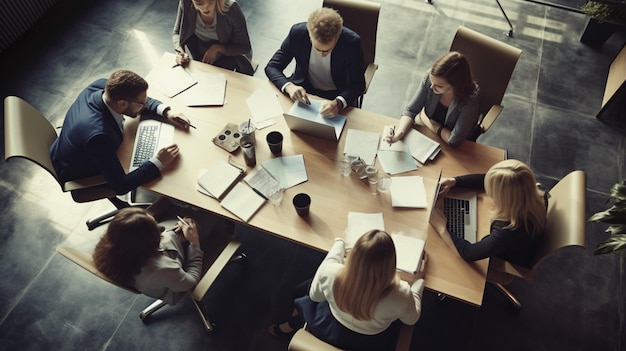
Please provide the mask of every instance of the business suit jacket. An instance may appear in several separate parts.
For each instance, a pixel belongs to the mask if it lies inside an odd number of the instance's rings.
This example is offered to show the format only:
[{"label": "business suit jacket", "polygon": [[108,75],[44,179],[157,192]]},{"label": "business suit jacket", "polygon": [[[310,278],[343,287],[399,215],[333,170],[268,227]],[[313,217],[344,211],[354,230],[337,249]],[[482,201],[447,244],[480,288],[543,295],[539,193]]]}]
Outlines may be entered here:
[{"label": "business suit jacket", "polygon": [[[294,24],[287,37],[265,67],[266,75],[279,90],[288,82],[303,86],[309,92],[331,100],[340,95],[345,99],[347,103],[354,106],[358,97],[364,92],[365,88],[363,53],[360,38],[356,33],[344,26],[339,38],[331,54],[331,75],[337,91],[325,93],[314,88],[308,80],[309,60],[312,48],[312,44],[305,23]],[[295,57],[296,65],[294,74],[288,78],[282,72]]]},{"label": "business suit jacket", "polygon": [[[244,55],[251,59],[252,55],[251,45],[247,28],[245,17],[239,5],[234,1],[226,0],[229,11],[223,14],[216,12],[217,22],[216,30],[220,43],[226,48],[225,56],[233,56]],[[180,0],[175,23],[173,30],[173,42],[175,48],[184,47],[194,34],[197,18],[197,11],[193,6],[192,0]],[[201,57],[195,57],[195,59],[200,61]]]},{"label": "business suit jacket", "polygon": [[[146,161],[136,170],[128,174],[124,171],[117,155],[117,151],[122,142],[123,136],[122,131],[104,102],[103,96],[106,79],[100,79],[95,81],[82,91],[67,112],[61,132],[50,148],[50,153],[53,165],[60,180],[67,181],[90,176],[103,175],[109,185],[119,194],[124,194],[142,184],[160,177],[160,171],[152,162]],[[148,98],[148,103],[144,111],[155,114],[160,101]]]},{"label": "business suit jacket", "polygon": [[174,232],[170,230],[163,233],[159,249],[159,254],[155,257],[149,260],[142,268],[139,274],[135,276],[135,288],[144,294],[161,300],[171,305],[175,304],[197,285],[202,272],[203,252],[199,246],[194,244],[190,244],[184,247]]}]

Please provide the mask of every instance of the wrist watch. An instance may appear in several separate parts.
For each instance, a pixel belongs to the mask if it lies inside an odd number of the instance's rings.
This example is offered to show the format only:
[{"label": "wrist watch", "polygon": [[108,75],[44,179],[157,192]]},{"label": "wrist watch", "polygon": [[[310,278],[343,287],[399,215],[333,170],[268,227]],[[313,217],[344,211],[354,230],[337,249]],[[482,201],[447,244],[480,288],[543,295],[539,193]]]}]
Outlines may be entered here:
[{"label": "wrist watch", "polygon": [[337,104],[337,105],[339,108],[339,110],[342,110],[344,107],[344,105],[341,99],[337,98],[335,100]]}]

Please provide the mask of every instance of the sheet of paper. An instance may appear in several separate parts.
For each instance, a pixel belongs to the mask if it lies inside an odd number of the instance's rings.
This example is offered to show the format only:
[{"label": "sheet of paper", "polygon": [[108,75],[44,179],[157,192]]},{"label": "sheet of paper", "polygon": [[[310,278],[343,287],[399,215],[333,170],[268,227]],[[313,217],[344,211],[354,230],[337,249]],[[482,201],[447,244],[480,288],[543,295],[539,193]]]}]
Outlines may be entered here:
[{"label": "sheet of paper", "polygon": [[370,165],[374,164],[377,152],[380,134],[378,133],[364,131],[353,129],[348,129],[346,142],[344,148],[344,154],[353,154],[357,155],[366,162],[366,164]]},{"label": "sheet of paper", "polygon": [[348,226],[346,230],[345,237],[347,247],[353,247],[354,244],[359,237],[369,231],[374,229],[381,230],[385,230],[384,222],[382,213],[370,213],[348,212]]},{"label": "sheet of paper", "polygon": [[392,205],[394,207],[421,208],[427,208],[427,201],[425,188],[422,176],[405,176],[403,177],[393,177],[390,189]]},{"label": "sheet of paper", "polygon": [[310,120],[315,122],[332,126],[335,128],[335,132],[337,139],[339,139],[347,118],[343,115],[338,115],[332,118],[324,118],[319,112],[322,106],[323,100],[310,99],[310,105],[297,101],[293,104],[289,112],[290,115]]},{"label": "sheet of paper", "polygon": [[197,84],[197,80],[191,76],[189,72],[181,66],[178,66],[166,69],[160,73],[155,83],[157,89],[158,89],[170,98],[175,96],[194,85]]},{"label": "sheet of paper", "polygon": [[283,111],[275,92],[267,89],[258,88],[251,96],[246,99],[248,107],[251,112],[253,121],[256,127],[259,129],[266,127],[275,123],[275,118],[282,115]]},{"label": "sheet of paper", "polygon": [[213,197],[218,198],[222,198],[227,190],[234,184],[243,173],[241,169],[235,167],[224,160],[217,160],[208,167],[206,172],[197,180],[198,184]]},{"label": "sheet of paper", "polygon": [[270,193],[276,189],[281,187],[279,181],[275,178],[263,167],[257,166],[244,178],[245,182],[260,193],[266,198],[270,198]]},{"label": "sheet of paper", "polygon": [[294,155],[292,156],[284,156],[266,160],[262,162],[262,166],[275,178],[280,182],[282,189],[287,189],[291,187],[304,182],[308,180],[308,178],[304,161],[303,155]]},{"label": "sheet of paper", "polygon": [[438,153],[440,149],[439,143],[427,137],[416,130],[410,129],[408,134],[402,139],[410,151],[413,157],[418,161],[423,164],[432,156],[434,158]]},{"label": "sheet of paper", "polygon": [[416,162],[409,152],[403,151],[379,150],[378,153],[378,159],[383,170],[385,172],[391,175],[393,175],[410,171],[418,169],[417,168]]},{"label": "sheet of paper", "polygon": [[396,249],[397,265],[397,269],[406,272],[414,274],[418,271],[421,260],[422,259],[425,246],[425,240],[404,235],[401,233],[393,233],[391,236]]},{"label": "sheet of paper", "polygon": [[226,79],[225,75],[220,73],[198,72],[194,72],[190,74],[198,83],[185,90],[176,97],[176,100],[179,101],[186,106],[221,106],[224,104],[226,83]]},{"label": "sheet of paper", "polygon": [[241,219],[247,222],[258,210],[265,202],[265,199],[254,191],[251,187],[243,183],[239,182],[235,186],[226,196],[221,202],[220,205]]},{"label": "sheet of paper", "polygon": [[390,144],[386,141],[385,140],[385,136],[390,134],[389,130],[396,127],[389,125],[387,125],[383,127],[382,136],[380,139],[379,150],[403,151],[408,151],[408,147],[405,144],[403,140],[400,140],[394,143]]}]

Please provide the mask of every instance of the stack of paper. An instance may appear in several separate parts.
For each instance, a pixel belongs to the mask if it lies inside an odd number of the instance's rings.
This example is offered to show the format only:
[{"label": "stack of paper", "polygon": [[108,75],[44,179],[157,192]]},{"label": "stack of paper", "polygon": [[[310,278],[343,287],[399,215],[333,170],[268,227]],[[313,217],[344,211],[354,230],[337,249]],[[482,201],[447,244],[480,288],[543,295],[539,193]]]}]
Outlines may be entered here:
[{"label": "stack of paper", "polygon": [[425,241],[421,239],[407,236],[397,233],[393,233],[391,236],[396,249],[397,265],[397,269],[409,273],[416,274],[420,269],[420,264],[424,255]]},{"label": "stack of paper", "polygon": [[303,155],[295,155],[291,156],[286,156],[269,159],[262,162],[262,167],[266,169],[274,178],[278,180],[283,189],[287,189],[291,187],[304,182],[308,180],[307,172],[305,167]]},{"label": "stack of paper", "polygon": [[176,66],[172,68],[169,68],[162,72],[156,81],[156,87],[167,96],[171,98],[177,95],[183,91],[189,88],[197,83],[197,80],[190,75],[188,71],[181,66]]},{"label": "stack of paper", "polygon": [[346,247],[351,248],[359,237],[371,230],[375,229],[384,231],[385,229],[383,217],[383,213],[368,213],[348,212],[348,226],[345,235]]},{"label": "stack of paper", "polygon": [[242,220],[247,222],[258,210],[265,202],[265,199],[248,186],[240,182],[231,190],[221,202],[220,205],[227,210],[234,214]]},{"label": "stack of paper", "polygon": [[393,177],[390,189],[392,205],[394,207],[421,208],[427,208],[427,201],[425,188],[422,176],[406,176],[404,177]]},{"label": "stack of paper", "polygon": [[219,160],[211,164],[208,168],[198,179],[199,190],[204,190],[204,193],[217,199],[221,199],[239,178],[244,172],[243,170],[223,160]]},{"label": "stack of paper", "polygon": [[[411,154],[407,151],[407,147],[403,141],[401,140],[394,143],[390,144],[382,138],[381,139],[378,152],[378,158],[384,172],[391,174],[398,174],[418,169],[417,168],[416,163]],[[385,126],[383,129],[383,136],[389,135],[389,130],[394,127],[390,126]]]},{"label": "stack of paper", "polygon": [[220,106],[224,105],[226,85],[226,78],[224,74],[220,73],[199,72],[195,72],[190,74],[198,83],[192,86],[178,95],[177,100],[182,102],[186,106]]},{"label": "stack of paper", "polygon": [[433,160],[437,155],[440,151],[440,144],[417,131],[412,129],[410,129],[408,134],[403,138],[404,143],[405,143],[410,151],[412,156],[418,161],[423,164],[428,160]]}]

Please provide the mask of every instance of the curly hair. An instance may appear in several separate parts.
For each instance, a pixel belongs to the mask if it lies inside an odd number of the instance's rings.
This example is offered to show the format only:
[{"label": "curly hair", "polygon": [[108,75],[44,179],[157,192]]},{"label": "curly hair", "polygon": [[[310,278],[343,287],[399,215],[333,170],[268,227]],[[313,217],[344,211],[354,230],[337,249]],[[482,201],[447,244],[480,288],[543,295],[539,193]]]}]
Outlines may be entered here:
[{"label": "curly hair", "polygon": [[93,255],[94,262],[98,270],[117,283],[129,287],[134,287],[134,276],[140,273],[142,267],[153,257],[158,253],[161,232],[156,221],[144,209],[131,207],[120,210],[111,221],[105,233],[96,246]]},{"label": "curly hair", "polygon": [[474,90],[474,85],[469,64],[465,56],[460,53],[455,51],[452,51],[445,54],[435,61],[430,72],[434,76],[441,77],[452,86],[458,101],[462,101],[472,94]]},{"label": "curly hair", "polygon": [[119,70],[112,73],[108,79],[105,86],[105,92],[110,99],[115,101],[120,100],[133,100],[148,89],[148,83],[140,76],[132,71],[124,70]]},{"label": "curly hair", "polygon": [[344,267],[340,269],[335,278],[333,285],[333,294],[339,309],[348,313],[358,320],[372,320],[376,305],[400,283],[396,272],[396,254],[395,247],[391,238],[386,232],[378,230],[371,230],[363,235],[358,239],[349,253]]},{"label": "curly hair", "polygon": [[322,44],[328,44],[340,36],[343,25],[343,19],[336,10],[329,8],[321,8],[312,12],[309,17],[307,23],[307,28],[311,36]]}]

